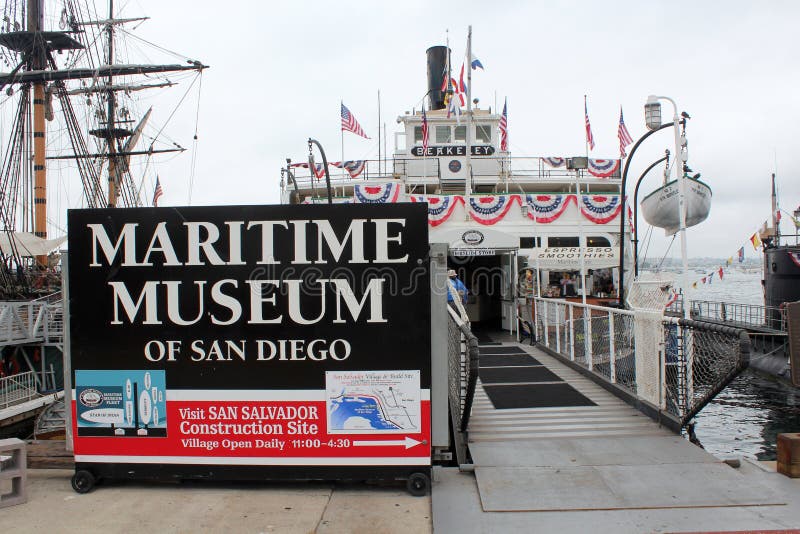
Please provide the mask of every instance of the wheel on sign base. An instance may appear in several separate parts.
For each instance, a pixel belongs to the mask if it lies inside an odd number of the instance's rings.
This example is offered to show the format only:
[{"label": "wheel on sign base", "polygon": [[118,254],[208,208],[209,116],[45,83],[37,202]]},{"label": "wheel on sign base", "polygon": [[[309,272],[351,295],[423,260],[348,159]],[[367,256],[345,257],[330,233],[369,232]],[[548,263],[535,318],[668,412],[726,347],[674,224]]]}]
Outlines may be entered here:
[{"label": "wheel on sign base", "polygon": [[429,476],[423,473],[414,473],[407,479],[407,489],[410,494],[414,496],[425,496],[430,491],[431,484]]},{"label": "wheel on sign base", "polygon": [[93,474],[87,470],[79,470],[72,476],[71,483],[72,487],[77,493],[84,494],[89,492],[95,487],[96,480]]}]

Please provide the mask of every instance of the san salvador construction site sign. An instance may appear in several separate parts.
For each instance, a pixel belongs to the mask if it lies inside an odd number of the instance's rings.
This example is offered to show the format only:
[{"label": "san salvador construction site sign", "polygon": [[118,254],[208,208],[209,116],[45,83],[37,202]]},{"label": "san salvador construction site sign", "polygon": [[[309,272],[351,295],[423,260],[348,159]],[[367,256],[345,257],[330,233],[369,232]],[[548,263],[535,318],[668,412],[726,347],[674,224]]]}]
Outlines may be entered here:
[{"label": "san salvador construction site sign", "polygon": [[375,205],[210,207],[73,210],[69,213],[69,265],[71,356],[74,389],[73,426],[76,462],[110,462],[126,464],[157,464],[297,466],[409,466],[430,464],[430,292],[426,205],[407,204]]}]

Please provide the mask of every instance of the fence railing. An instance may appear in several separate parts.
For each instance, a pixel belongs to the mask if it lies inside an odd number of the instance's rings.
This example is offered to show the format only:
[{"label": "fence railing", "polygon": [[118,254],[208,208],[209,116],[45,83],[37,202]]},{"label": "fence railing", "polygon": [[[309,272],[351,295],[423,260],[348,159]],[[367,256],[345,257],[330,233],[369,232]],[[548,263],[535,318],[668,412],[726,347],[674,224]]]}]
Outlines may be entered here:
[{"label": "fence railing", "polygon": [[59,301],[52,303],[45,300],[38,300],[34,301],[0,301],[0,345],[5,345],[36,342],[41,342],[59,344],[63,339],[63,304]]},{"label": "fence railing", "polygon": [[35,374],[32,370],[7,377],[0,378],[0,409],[4,409],[41,396],[37,388],[37,382]]},{"label": "fence railing", "polygon": [[664,316],[659,313],[622,310],[549,299],[536,298],[535,303],[536,336],[539,344],[578,368],[601,378],[601,383],[658,420],[665,421],[676,429],[681,428],[749,363],[750,343],[745,330],[713,324]]},{"label": "fence railing", "polygon": [[[736,303],[698,300],[690,300],[690,315],[694,320],[719,322],[736,327],[762,329],[784,332],[786,331],[786,319],[782,309],[774,307]],[[682,302],[676,302],[669,307],[668,311],[679,315],[683,313]]]},{"label": "fence railing", "polygon": [[471,331],[469,323],[461,319],[459,315],[452,307],[448,306],[449,317],[448,322],[448,367],[449,401],[451,417],[457,426],[458,431],[465,432],[468,425],[478,377],[479,356],[478,341]]}]

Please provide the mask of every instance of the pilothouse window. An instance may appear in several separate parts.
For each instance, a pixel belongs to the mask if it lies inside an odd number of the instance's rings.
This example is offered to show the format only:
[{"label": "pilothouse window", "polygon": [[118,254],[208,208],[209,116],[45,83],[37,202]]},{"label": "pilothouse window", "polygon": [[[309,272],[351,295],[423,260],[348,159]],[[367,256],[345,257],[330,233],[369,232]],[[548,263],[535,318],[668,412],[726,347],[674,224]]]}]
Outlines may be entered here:
[{"label": "pilothouse window", "polygon": [[451,142],[451,131],[450,126],[436,126],[435,131],[435,137],[436,143],[447,143]]},{"label": "pilothouse window", "polygon": [[422,128],[421,126],[417,126],[419,127],[414,127],[414,143],[417,144],[421,144],[423,139]]},{"label": "pilothouse window", "polygon": [[456,126],[455,129],[455,141],[462,141],[466,142],[466,127],[467,126],[464,125],[460,126]]},{"label": "pilothouse window", "polygon": [[476,141],[483,143],[491,143],[491,127],[488,125],[476,125]]}]

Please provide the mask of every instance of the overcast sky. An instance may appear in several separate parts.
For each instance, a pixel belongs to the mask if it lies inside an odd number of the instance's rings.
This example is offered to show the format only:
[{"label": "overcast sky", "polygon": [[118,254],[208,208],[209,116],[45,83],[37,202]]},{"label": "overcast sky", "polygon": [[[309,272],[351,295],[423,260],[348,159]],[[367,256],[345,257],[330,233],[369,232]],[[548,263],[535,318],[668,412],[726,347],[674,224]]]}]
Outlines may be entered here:
[{"label": "overcast sky", "polygon": [[[195,174],[191,194],[191,204],[278,203],[280,170],[288,156],[297,162],[307,159],[307,138],[314,137],[324,145],[329,160],[341,159],[339,102],[342,98],[373,140],[345,134],[346,159],[377,158],[378,90],[382,100],[382,117],[393,140],[398,115],[419,106],[426,91],[425,49],[444,44],[449,31],[453,62],[459,66],[466,47],[467,27],[473,26],[473,51],[486,67],[473,76],[473,96],[494,109],[507,96],[511,150],[513,156],[568,156],[584,154],[583,97],[587,94],[589,114],[597,146],[590,157],[618,158],[617,125],[620,105],[634,140],[645,134],[643,106],[648,94],[670,95],[692,118],[688,125],[689,165],[714,189],[710,219],[688,231],[690,256],[731,256],[770,214],[769,178],[776,171],[782,207],[792,212],[800,202],[800,105],[796,39],[800,1],[566,1],[436,2],[409,0],[404,2],[356,1],[233,2],[132,0],[118,3],[122,16],[146,15],[152,18],[137,29],[137,35],[210,65],[202,78]],[[189,201],[191,154],[162,163],[158,169],[164,191],[160,205],[184,205]],[[633,181],[673,143],[670,129],[650,137],[632,159],[629,180]],[[197,107],[191,96],[169,134],[184,146],[190,146]],[[662,257],[669,242],[658,229],[647,257]],[[643,183],[644,192],[656,188],[660,173],[653,171]],[[668,255],[680,255],[677,240]],[[787,217],[782,229],[790,231]]]}]

